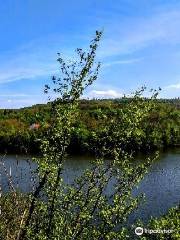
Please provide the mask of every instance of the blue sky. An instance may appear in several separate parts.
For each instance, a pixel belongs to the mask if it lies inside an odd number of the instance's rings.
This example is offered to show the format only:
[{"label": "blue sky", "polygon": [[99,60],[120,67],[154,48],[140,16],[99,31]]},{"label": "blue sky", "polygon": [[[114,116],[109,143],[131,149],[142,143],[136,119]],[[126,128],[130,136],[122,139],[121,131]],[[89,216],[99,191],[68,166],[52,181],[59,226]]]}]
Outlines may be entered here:
[{"label": "blue sky", "polygon": [[148,88],[162,88],[160,96],[168,98],[176,97],[180,97],[180,1],[170,0],[116,0],[112,1],[106,0],[90,0],[86,1],[82,0],[37,0],[5,0],[7,1],[0,0],[0,14],[1,18],[0,25],[0,108],[17,108],[31,105],[37,103],[45,102],[47,97],[43,95],[44,84],[48,82],[50,78],[58,70],[57,57],[56,53],[60,52],[66,57],[71,58],[75,48],[79,47],[86,48],[93,37],[96,29],[104,29],[104,33],[101,45],[98,51],[97,57],[102,63],[102,67],[97,81],[89,88],[85,94],[86,97],[121,97],[123,93],[128,94],[145,84]]}]

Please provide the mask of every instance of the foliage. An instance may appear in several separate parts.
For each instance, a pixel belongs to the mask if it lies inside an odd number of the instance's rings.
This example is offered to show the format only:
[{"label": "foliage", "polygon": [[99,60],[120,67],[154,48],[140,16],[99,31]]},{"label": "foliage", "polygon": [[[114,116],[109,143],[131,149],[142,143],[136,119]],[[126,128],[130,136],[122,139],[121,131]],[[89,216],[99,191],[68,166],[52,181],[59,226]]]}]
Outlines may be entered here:
[{"label": "foliage", "polygon": [[[27,153],[25,152],[34,153],[40,153],[40,144],[36,141],[46,134],[47,129],[52,123],[50,105],[50,103],[46,105],[37,105],[30,108],[26,108],[18,110],[0,110],[0,151],[2,152],[5,150],[10,153]],[[146,119],[141,126],[141,133],[137,139],[135,136],[131,136],[131,141],[130,146],[124,142],[127,148],[132,148],[136,151],[144,151],[162,148],[177,145],[180,141],[180,111],[178,108],[178,101],[165,101],[156,99],[156,107],[149,111]],[[120,117],[121,112],[128,110],[129,106],[133,100],[133,98],[121,98],[123,99],[107,100],[78,100],[78,107],[79,113],[74,124],[74,129],[72,133],[68,150],[69,153],[93,152],[90,146],[92,138],[92,132],[95,132],[102,123],[98,116],[100,110],[110,118],[117,116]],[[40,125],[39,129],[32,130],[30,127],[33,123],[37,123]],[[121,126],[119,126],[119,130],[122,131]],[[148,101],[148,99],[144,99],[144,101]]]},{"label": "foliage", "polygon": [[[38,164],[38,171],[39,181],[34,191],[20,201],[16,210],[12,208],[12,198],[6,200],[0,199],[6,212],[2,215],[7,218],[0,222],[1,236],[5,239],[31,240],[36,239],[40,239],[44,240],[48,239],[74,239],[104,239],[131,239],[129,232],[124,226],[128,217],[138,206],[143,196],[132,197],[132,190],[142,179],[153,159],[158,158],[158,153],[152,159],[147,158],[146,164],[134,164],[133,159],[133,148],[127,150],[127,146],[132,145],[135,140],[137,144],[141,145],[146,132],[142,127],[151,112],[157,108],[156,102],[157,92],[155,91],[150,99],[146,100],[141,96],[145,89],[143,88],[136,92],[133,98],[129,100],[127,105],[119,110],[111,109],[111,102],[106,102],[106,109],[98,108],[92,114],[97,123],[92,126],[91,131],[90,139],[87,145],[94,153],[96,157],[89,168],[80,176],[75,179],[72,184],[66,185],[63,180],[62,176],[63,164],[67,157],[67,152],[68,148],[71,143],[71,137],[78,131],[79,136],[85,136],[82,140],[86,139],[88,132],[84,124],[77,124],[81,110],[79,106],[79,100],[82,95],[84,90],[96,80],[100,64],[95,65],[96,50],[102,33],[97,31],[96,36],[90,45],[89,51],[85,52],[81,49],[77,49],[79,61],[67,63],[65,63],[60,54],[58,60],[60,66],[60,77],[52,77],[52,86],[46,85],[45,92],[49,93],[54,92],[59,94],[57,99],[51,102],[50,115],[51,123],[41,138],[41,145],[42,157],[34,159]],[[112,193],[107,192],[107,188],[110,183],[113,184]],[[8,226],[5,225],[10,215],[13,219]],[[111,161],[105,161],[106,156],[111,156]],[[19,196],[13,190],[15,199]],[[81,126],[79,130],[77,127]]]},{"label": "foliage", "polygon": [[[170,209],[169,209],[168,213],[158,219],[159,218],[151,218],[147,226],[144,226],[145,229],[151,230],[152,233],[144,233],[142,239],[145,240],[160,240],[158,239],[165,240],[178,240],[180,237],[179,228],[180,230],[180,207],[178,206],[175,207]],[[163,231],[160,233],[153,233],[152,230],[156,232],[157,231]],[[165,230],[170,232],[169,233],[165,232],[167,233],[162,232]],[[141,225],[142,226],[143,226],[142,222]]]},{"label": "foliage", "polygon": [[0,239],[4,240],[5,239],[18,239],[18,234],[19,236],[21,228],[23,221],[23,220],[27,211],[28,204],[27,203],[28,198],[23,194],[18,192],[12,192],[4,194],[0,197],[1,214],[0,215]]}]

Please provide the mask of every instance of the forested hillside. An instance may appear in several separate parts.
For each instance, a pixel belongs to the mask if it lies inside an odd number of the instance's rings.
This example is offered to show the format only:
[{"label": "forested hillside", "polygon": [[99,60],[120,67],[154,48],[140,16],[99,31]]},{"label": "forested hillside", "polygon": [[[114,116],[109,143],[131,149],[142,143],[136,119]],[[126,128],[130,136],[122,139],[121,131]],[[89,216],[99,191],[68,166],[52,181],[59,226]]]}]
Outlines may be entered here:
[{"label": "forested hillside", "polygon": [[[38,138],[44,134],[47,129],[52,123],[53,119],[50,119],[50,103],[46,104],[41,104],[30,107],[19,109],[0,109],[0,151],[2,152],[6,151],[10,153],[40,153]],[[152,110],[148,117],[146,122],[144,122],[142,128],[137,130],[137,134],[131,137],[129,144],[124,143],[124,148],[130,148],[136,151],[140,150],[143,151],[145,150],[176,145],[180,142],[180,99],[162,99],[160,100],[156,100],[156,110]],[[100,123],[99,117],[103,111],[109,117],[104,120],[104,124],[108,124],[108,121],[120,114],[122,110],[125,111],[133,100],[129,98],[121,98],[123,99],[107,100],[109,99],[97,100],[81,100],[79,103],[79,116],[74,127],[73,135],[71,137],[71,143],[68,151],[72,153],[89,152],[93,152],[90,146],[92,141],[94,141],[93,137],[94,133],[98,134],[98,127]]]}]

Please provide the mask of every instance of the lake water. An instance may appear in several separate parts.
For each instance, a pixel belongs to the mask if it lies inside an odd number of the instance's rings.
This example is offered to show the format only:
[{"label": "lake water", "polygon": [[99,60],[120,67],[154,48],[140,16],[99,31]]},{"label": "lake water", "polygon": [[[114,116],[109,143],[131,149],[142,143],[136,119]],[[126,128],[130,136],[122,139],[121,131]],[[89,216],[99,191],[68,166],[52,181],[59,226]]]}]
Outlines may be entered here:
[{"label": "lake water", "polygon": [[[145,193],[146,197],[146,202],[141,205],[131,216],[129,220],[130,224],[140,217],[143,221],[147,221],[151,216],[160,216],[166,213],[169,208],[178,204],[180,200],[180,148],[178,149],[173,149],[167,151],[160,154],[160,158],[158,161],[154,162],[148,173],[141,182],[139,186],[138,190],[133,190],[135,194],[141,193]],[[0,182],[3,192],[8,191],[10,186],[7,184],[9,183],[7,175],[5,172],[6,170],[8,174],[10,173],[12,180],[14,186],[22,191],[26,192],[31,191],[34,185],[34,180],[32,177],[32,173],[36,168],[36,164],[32,161],[31,157],[23,156],[8,155],[3,161],[5,165],[0,164]],[[75,156],[68,159],[65,163],[64,171],[63,175],[65,182],[70,183],[74,177],[78,175],[90,166],[90,158],[83,156]],[[144,161],[142,157],[141,161]]]}]

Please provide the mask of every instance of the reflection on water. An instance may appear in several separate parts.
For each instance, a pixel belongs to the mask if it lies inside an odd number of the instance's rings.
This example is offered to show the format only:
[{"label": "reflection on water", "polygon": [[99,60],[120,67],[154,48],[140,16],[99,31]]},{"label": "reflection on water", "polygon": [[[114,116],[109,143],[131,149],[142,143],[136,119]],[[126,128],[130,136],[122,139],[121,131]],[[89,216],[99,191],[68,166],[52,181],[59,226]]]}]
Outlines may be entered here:
[{"label": "reflection on water", "polygon": [[[137,218],[141,218],[144,221],[148,220],[152,216],[159,216],[167,212],[168,209],[173,206],[178,204],[180,199],[180,149],[174,149],[160,155],[160,160],[154,162],[148,173],[139,185],[139,187],[133,191],[133,194],[145,193],[146,197],[146,202],[141,205],[133,214],[129,219],[130,223],[135,221]],[[0,167],[0,181],[3,191],[8,191],[9,187],[7,174],[5,174],[5,169],[11,174],[14,186],[22,191],[26,192],[31,191],[34,185],[34,180],[32,172],[36,170],[37,165],[31,160],[30,156],[27,160],[27,156],[22,156],[8,155],[5,160],[4,163],[5,168],[1,164]],[[79,175],[86,169],[90,166],[90,159],[87,157],[82,157],[74,156],[67,160],[65,163],[63,174],[63,177],[66,183],[71,183],[75,177]],[[109,186],[109,192],[112,188],[112,186]]]},{"label": "reflection on water", "polygon": [[165,214],[169,208],[178,204],[180,200],[180,149],[176,149],[165,153],[162,153],[158,161],[154,162],[150,170],[141,183],[140,183],[138,188],[134,193],[145,193],[146,199],[145,203],[135,212],[133,216],[130,217],[133,222],[137,217],[142,219],[144,221],[148,220],[152,216],[159,216]]}]

